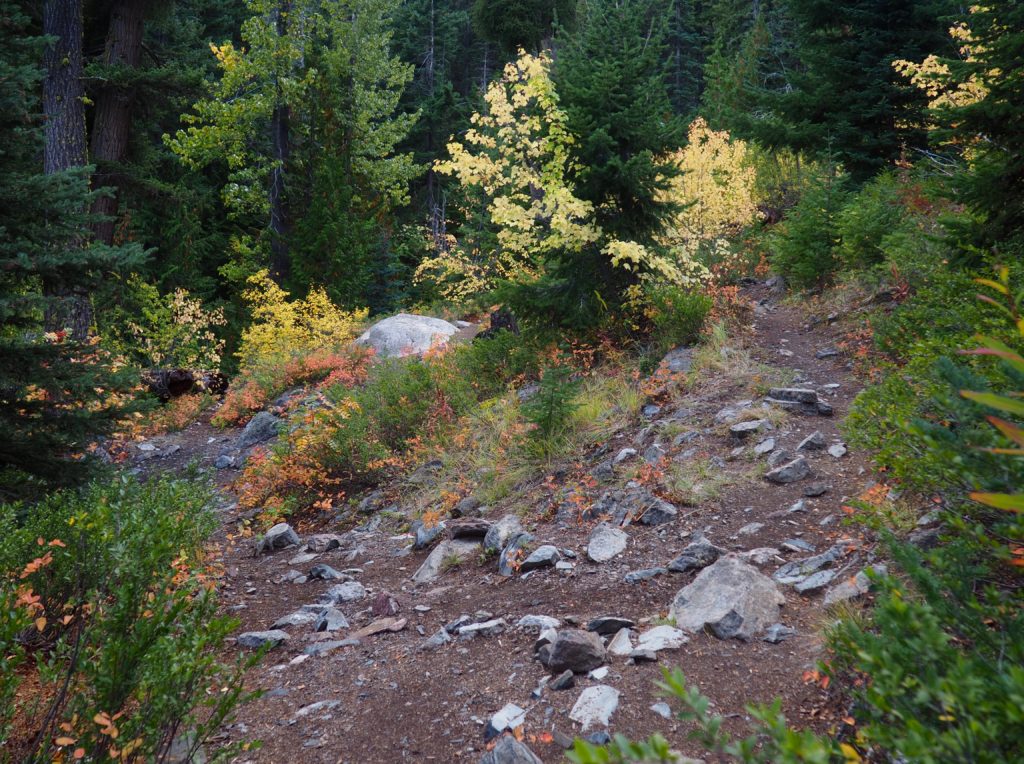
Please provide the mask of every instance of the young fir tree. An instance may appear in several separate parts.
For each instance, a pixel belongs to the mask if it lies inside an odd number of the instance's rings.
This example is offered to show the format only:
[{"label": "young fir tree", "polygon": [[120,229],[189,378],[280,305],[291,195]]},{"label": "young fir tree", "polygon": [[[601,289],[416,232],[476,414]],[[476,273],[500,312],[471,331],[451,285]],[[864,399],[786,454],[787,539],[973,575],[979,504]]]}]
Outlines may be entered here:
[{"label": "young fir tree", "polygon": [[99,194],[89,190],[91,167],[85,166],[45,174],[40,158],[43,144],[41,107],[39,95],[43,72],[40,66],[47,39],[34,35],[19,2],[0,1],[0,172],[4,180],[0,189],[0,498],[29,497],[43,486],[69,484],[87,474],[89,462],[81,457],[89,439],[108,430],[123,411],[116,393],[127,384],[124,374],[114,375],[95,347],[74,340],[66,329],[45,333],[43,322],[49,306],[61,296],[43,292],[43,284],[72,284],[88,293],[105,271],[138,259],[139,249],[88,243],[93,225],[100,220],[87,212]]},{"label": "young fir tree", "polygon": [[[544,276],[535,283],[499,292],[522,317],[589,330],[603,317],[614,316],[627,291],[645,269],[645,258],[662,250],[657,237],[676,208],[666,200],[669,180],[678,170],[667,155],[684,141],[684,127],[674,113],[666,88],[665,24],[664,7],[656,0],[597,0],[582,7],[577,30],[560,38],[554,80],[575,141],[571,148],[574,164],[580,168],[576,182],[576,195],[595,209],[595,223],[605,236],[596,245],[553,254]],[[629,248],[641,248],[646,254],[629,269],[616,265],[608,247],[609,242],[625,243]]]}]

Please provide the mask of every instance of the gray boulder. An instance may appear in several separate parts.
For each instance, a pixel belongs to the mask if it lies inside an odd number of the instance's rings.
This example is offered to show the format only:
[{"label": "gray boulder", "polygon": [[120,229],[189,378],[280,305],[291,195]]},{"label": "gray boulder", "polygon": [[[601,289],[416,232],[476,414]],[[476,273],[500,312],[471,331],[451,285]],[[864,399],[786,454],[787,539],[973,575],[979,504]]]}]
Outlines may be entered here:
[{"label": "gray boulder", "polygon": [[679,591],[671,605],[670,613],[679,628],[692,632],[708,629],[713,635],[721,639],[736,638],[746,641],[779,620],[779,611],[785,600],[776,583],[732,553],[722,557],[699,573],[693,582]]},{"label": "gray boulder", "polygon": [[271,439],[278,435],[281,419],[266,411],[258,413],[247,423],[239,437],[237,447],[242,450]]},{"label": "gray boulder", "polygon": [[629,537],[624,531],[610,526],[606,523],[602,523],[595,527],[590,536],[586,554],[593,562],[600,563],[610,560],[625,551]]},{"label": "gray boulder", "polygon": [[552,646],[546,666],[553,673],[560,673],[568,669],[579,674],[586,673],[604,664],[607,659],[606,648],[597,633],[575,629],[559,630]]},{"label": "gray boulder", "polygon": [[260,541],[257,544],[256,548],[257,554],[285,548],[289,546],[300,544],[300,538],[288,523],[278,523],[270,528]]},{"label": "gray boulder", "polygon": [[357,339],[355,343],[372,348],[379,357],[399,357],[422,354],[435,345],[446,345],[451,336],[459,331],[458,327],[446,321],[435,318],[402,313],[379,321],[372,326]]},{"label": "gray boulder", "polygon": [[246,632],[239,635],[236,640],[238,645],[244,647],[254,649],[258,649],[268,645],[272,648],[276,647],[288,641],[289,636],[285,631],[275,629],[274,630],[251,632]]},{"label": "gray boulder", "polygon": [[781,484],[787,484],[799,481],[811,475],[811,470],[807,460],[801,456],[793,460],[772,470],[765,474],[765,479],[772,483]]},{"label": "gray boulder", "polygon": [[674,559],[668,565],[668,570],[676,572],[685,572],[691,570],[700,570],[715,562],[721,555],[723,551],[704,538],[700,538],[690,544]]},{"label": "gray boulder", "polygon": [[518,564],[522,558],[523,551],[533,540],[533,536],[525,532],[521,532],[513,536],[503,549],[499,557],[498,568],[499,575],[509,577],[515,574],[519,568]]},{"label": "gray boulder", "polygon": [[524,573],[534,570],[548,567],[552,567],[561,559],[561,555],[557,547],[550,545],[543,545],[532,552],[522,563],[520,567],[520,572]]},{"label": "gray boulder", "polygon": [[411,578],[413,582],[419,584],[426,583],[434,580],[444,572],[444,566],[455,561],[464,562],[480,552],[480,544],[474,541],[448,539],[442,542],[435,547]]},{"label": "gray boulder", "polygon": [[502,550],[514,536],[524,531],[518,515],[509,514],[504,516],[490,526],[484,537],[483,547],[485,552],[496,552]]}]

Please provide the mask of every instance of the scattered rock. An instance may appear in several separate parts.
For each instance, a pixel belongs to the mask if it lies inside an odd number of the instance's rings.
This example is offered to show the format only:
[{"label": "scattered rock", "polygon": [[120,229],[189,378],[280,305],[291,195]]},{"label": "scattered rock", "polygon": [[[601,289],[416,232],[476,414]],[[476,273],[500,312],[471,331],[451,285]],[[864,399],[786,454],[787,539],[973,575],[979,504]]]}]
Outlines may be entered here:
[{"label": "scattered rock", "polygon": [[350,639],[360,640],[360,639],[387,631],[392,632],[398,632],[405,628],[407,624],[407,620],[403,618],[383,618],[375,621],[350,635]]},{"label": "scattered rock", "polygon": [[454,539],[460,539],[471,538],[481,540],[485,538],[491,527],[492,523],[481,518],[464,518],[448,523],[449,536]]},{"label": "scattered rock", "polygon": [[557,629],[561,624],[560,620],[556,618],[544,615],[527,615],[520,618],[516,624],[517,628],[528,630],[534,630],[541,632],[547,629]]},{"label": "scattered rock", "polygon": [[508,703],[491,717],[485,730],[485,740],[491,740],[507,730],[512,730],[519,727],[524,723],[526,715],[526,710],[513,703]]},{"label": "scattered rock", "polygon": [[607,650],[609,654],[620,657],[626,657],[632,652],[634,648],[631,642],[631,629],[622,627],[608,643]]},{"label": "scattered rock", "polygon": [[571,629],[563,629],[558,632],[554,642],[551,646],[551,651],[546,667],[554,673],[560,673],[568,669],[576,673],[585,673],[604,664],[606,660],[606,650],[599,636],[594,632]]},{"label": "scattered rock", "polygon": [[341,547],[342,543],[341,537],[335,534],[314,534],[308,539],[306,548],[308,552],[315,553],[323,553]]},{"label": "scattered rock", "polygon": [[844,443],[838,443],[828,447],[828,453],[835,458],[841,458],[847,454],[848,450]]},{"label": "scattered rock", "polygon": [[829,485],[823,482],[815,482],[806,486],[803,491],[803,495],[806,497],[817,497],[823,495],[829,491],[830,489]]},{"label": "scattered rock", "polygon": [[801,593],[810,593],[822,589],[830,583],[836,577],[836,572],[832,570],[822,570],[812,574],[794,585],[795,590]]},{"label": "scattered rock", "polygon": [[651,579],[657,576],[669,573],[666,568],[659,567],[657,568],[645,569],[629,572],[623,577],[626,583],[634,584]]},{"label": "scattered rock", "polygon": [[312,629],[316,632],[332,632],[350,628],[349,624],[344,614],[338,609],[331,607],[326,607],[318,616]]},{"label": "scattered rock", "polygon": [[766,631],[762,639],[767,642],[774,644],[780,643],[786,639],[797,634],[797,630],[779,623],[773,623]]},{"label": "scattered rock", "polygon": [[653,404],[645,404],[641,410],[641,416],[647,419],[654,419],[662,410],[661,406]]},{"label": "scattered rock", "polygon": [[462,562],[471,558],[480,552],[480,544],[472,541],[454,540],[448,539],[438,544],[432,551],[413,575],[411,580],[415,583],[421,584],[433,581],[444,571],[445,566],[456,560]]},{"label": "scattered rock", "polygon": [[233,467],[235,463],[235,458],[229,455],[223,454],[217,457],[214,463],[214,467],[219,470]]},{"label": "scattered rock", "polygon": [[587,554],[590,559],[597,563],[605,562],[615,557],[625,551],[629,536],[623,531],[604,522],[595,527],[590,536],[587,550]]},{"label": "scattered rock", "polygon": [[681,373],[687,373],[691,370],[693,361],[693,348],[680,346],[668,352],[660,362],[659,366],[674,374]]},{"label": "scattered rock", "polygon": [[451,515],[456,518],[465,517],[470,517],[478,515],[481,503],[478,499],[472,496],[467,496],[460,500],[451,511]]},{"label": "scattered rock", "polygon": [[731,553],[723,557],[699,573],[693,582],[679,591],[671,606],[670,613],[679,628],[695,633],[706,628],[719,639],[738,638],[746,641],[778,620],[779,608],[786,602],[776,583]]},{"label": "scattered rock", "polygon": [[745,400],[734,403],[721,409],[715,414],[714,421],[717,424],[722,424],[733,423],[741,414],[745,410],[751,407],[754,402],[750,400]]},{"label": "scattered rock", "polygon": [[438,538],[444,534],[446,524],[442,521],[429,526],[425,525],[421,520],[415,520],[410,526],[410,531],[414,536],[413,549],[418,550],[425,549]]},{"label": "scattered rock", "polygon": [[690,640],[685,633],[679,629],[666,625],[660,625],[640,634],[635,650],[657,652],[661,650],[680,648]]},{"label": "scattered rock", "polygon": [[258,543],[256,549],[257,554],[277,550],[301,543],[299,536],[288,523],[278,523],[269,529],[262,539]]},{"label": "scattered rock", "polygon": [[484,552],[498,552],[504,549],[513,536],[523,532],[523,528],[518,516],[509,514],[492,524],[485,535],[483,544]]},{"label": "scattered rock", "polygon": [[259,649],[268,644],[272,649],[288,641],[289,635],[284,631],[277,629],[272,630],[264,631],[246,632],[239,635],[236,641],[239,646],[254,649]]},{"label": "scattered rock", "polygon": [[384,492],[378,489],[371,492],[362,499],[357,506],[357,511],[361,514],[373,514],[383,509],[386,502],[386,498]]},{"label": "scattered rock", "polygon": [[780,449],[772,452],[768,457],[766,461],[769,468],[775,468],[789,461],[793,458],[791,453],[784,449]]},{"label": "scattered rock", "polygon": [[845,556],[850,547],[847,543],[840,543],[834,545],[821,554],[801,560],[795,560],[780,567],[772,576],[774,580],[782,584],[789,585],[799,584],[813,574],[825,568],[829,568]]},{"label": "scattered rock", "polygon": [[567,669],[549,682],[547,686],[556,691],[572,688],[575,684],[575,676],[573,672]]},{"label": "scattered rock", "polygon": [[730,426],[729,431],[733,439],[738,440],[742,440],[754,433],[767,429],[771,429],[771,424],[766,419],[756,419],[737,423]]},{"label": "scattered rock", "polygon": [[511,538],[499,555],[498,570],[499,574],[505,577],[509,577],[515,575],[519,568],[519,564],[524,554],[524,550],[533,540],[533,536],[525,532],[520,532]]},{"label": "scattered rock", "polygon": [[757,522],[753,522],[745,525],[737,531],[737,535],[740,536],[754,535],[761,531],[764,527],[764,523]]},{"label": "scattered rock", "polygon": [[459,628],[458,632],[459,636],[471,639],[479,635],[487,637],[496,636],[504,631],[508,625],[504,618],[498,618],[476,623],[469,624]]},{"label": "scattered rock", "polygon": [[788,539],[782,543],[782,548],[786,550],[799,553],[813,553],[815,550],[815,546],[802,539],[795,539]]},{"label": "scattered rock", "polygon": [[739,557],[744,561],[752,565],[763,566],[775,560],[781,560],[780,553],[778,549],[770,547],[761,547],[739,553]]},{"label": "scattered rock", "polygon": [[753,449],[755,455],[762,456],[771,452],[774,450],[776,443],[775,439],[770,437],[759,442]]},{"label": "scattered rock", "polygon": [[355,341],[358,344],[371,347],[378,357],[384,358],[405,356],[413,354],[419,355],[436,346],[445,346],[451,336],[459,331],[458,327],[446,321],[430,317],[401,313],[375,323]]},{"label": "scattered rock", "polygon": [[399,603],[395,597],[389,592],[382,590],[377,594],[371,607],[371,612],[374,617],[380,617],[393,616],[399,613],[401,608]]},{"label": "scattered rock", "polygon": [[271,439],[278,435],[281,419],[268,412],[263,411],[258,413],[247,423],[239,437],[237,447],[242,450]]},{"label": "scattered rock", "polygon": [[526,745],[510,735],[504,735],[496,744],[494,748],[482,757],[479,764],[543,764],[541,759],[536,756]]},{"label": "scattered rock", "polygon": [[593,632],[602,636],[610,636],[617,633],[622,629],[627,629],[632,628],[635,624],[634,620],[616,616],[603,616],[590,620],[586,626],[587,631]]},{"label": "scattered rock", "polygon": [[671,708],[666,702],[657,702],[650,707],[650,710],[665,719],[672,719],[672,714]]},{"label": "scattered rock", "polygon": [[271,625],[271,630],[276,630],[291,627],[306,626],[314,623],[317,619],[316,613],[307,611],[300,610],[281,617]]},{"label": "scattered rock", "polygon": [[420,646],[420,650],[431,650],[436,649],[452,641],[452,638],[449,633],[445,628],[441,628],[438,632],[425,640]]},{"label": "scattered rock", "polygon": [[887,572],[886,565],[876,564],[859,572],[854,576],[849,578],[830,589],[825,595],[823,603],[827,606],[857,598],[866,594],[871,590],[872,581],[867,572],[872,570],[878,576],[885,576]]},{"label": "scattered rock", "polygon": [[321,563],[312,567],[309,574],[309,578],[314,579],[330,581],[335,580],[351,580],[350,576],[343,574],[326,564]]},{"label": "scattered rock", "polygon": [[654,443],[644,451],[644,461],[649,464],[655,464],[668,455],[664,447],[658,443]]},{"label": "scattered rock", "polygon": [[570,712],[570,719],[580,724],[584,732],[594,726],[608,727],[612,715],[618,707],[620,692],[607,685],[598,685],[584,689]]},{"label": "scattered rock", "polygon": [[766,473],[764,477],[770,482],[778,484],[787,484],[799,481],[811,475],[810,467],[805,458],[801,456],[793,460]]},{"label": "scattered rock", "polygon": [[635,448],[626,447],[621,449],[612,460],[613,466],[617,466],[637,456],[638,452]]},{"label": "scattered rock", "polygon": [[535,550],[520,564],[520,572],[525,573],[530,571],[554,566],[561,558],[558,548],[552,545],[542,545]]},{"label": "scattered rock", "polygon": [[689,544],[679,555],[668,564],[668,570],[676,572],[685,572],[691,570],[700,570],[715,562],[724,552],[703,537]]},{"label": "scattered rock", "polygon": [[319,597],[318,601],[323,604],[330,605],[345,603],[355,601],[362,599],[366,596],[366,589],[362,584],[356,581],[349,581],[331,587]]},{"label": "scattered rock", "polygon": [[826,448],[827,442],[823,434],[819,431],[815,431],[810,435],[803,439],[797,448],[798,451],[815,450],[820,450]]},{"label": "scattered rock", "polygon": [[636,664],[647,662],[657,662],[658,659],[656,651],[646,650],[642,650],[636,649],[630,653],[629,662]]}]

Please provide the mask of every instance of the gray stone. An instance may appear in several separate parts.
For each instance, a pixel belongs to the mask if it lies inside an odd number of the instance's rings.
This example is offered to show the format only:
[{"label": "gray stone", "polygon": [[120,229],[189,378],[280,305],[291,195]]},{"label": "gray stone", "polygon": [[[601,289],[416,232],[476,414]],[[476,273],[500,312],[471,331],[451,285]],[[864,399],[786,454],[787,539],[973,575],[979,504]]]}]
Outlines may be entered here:
[{"label": "gray stone", "polygon": [[680,346],[668,352],[661,361],[659,366],[674,374],[679,373],[687,373],[691,370],[693,361],[693,349],[689,347]]},{"label": "gray stone", "polygon": [[818,400],[818,395],[816,391],[812,389],[798,388],[781,388],[777,387],[769,389],[769,397],[777,401],[800,403],[816,404]]},{"label": "gray stone", "polygon": [[819,350],[815,353],[815,357],[820,360],[835,357],[839,355],[839,351],[834,348],[827,348]]},{"label": "gray stone", "polygon": [[313,627],[315,632],[333,632],[349,628],[350,626],[344,614],[336,608],[331,607],[327,607],[319,614]]},{"label": "gray stone", "polygon": [[665,719],[672,719],[672,713],[671,708],[667,703],[663,702],[658,702],[650,706],[650,710]]},{"label": "gray stone", "polygon": [[784,449],[780,449],[772,452],[768,457],[766,461],[770,468],[774,468],[792,459],[792,454],[788,451]]},{"label": "gray stone", "polygon": [[613,466],[617,466],[637,456],[638,452],[635,448],[626,447],[621,449],[612,460]]},{"label": "gray stone", "polygon": [[327,640],[313,643],[303,649],[303,654],[313,657],[321,657],[330,653],[342,647],[349,646],[354,646],[360,644],[358,640],[346,639],[344,640]]},{"label": "gray stone", "polygon": [[733,423],[741,414],[745,410],[752,406],[754,401],[746,400],[734,403],[719,410],[715,415],[714,420],[716,424],[720,424]]},{"label": "gray stone", "polygon": [[828,453],[835,458],[841,458],[847,454],[848,450],[844,443],[838,443],[828,447]]},{"label": "gray stone", "polygon": [[257,553],[277,550],[301,543],[299,536],[288,523],[278,523],[270,528],[257,545]]},{"label": "gray stone", "polygon": [[242,450],[271,439],[277,436],[281,422],[279,418],[268,412],[263,411],[258,413],[247,423],[239,437],[237,447]]},{"label": "gray stone", "polygon": [[374,490],[360,500],[357,506],[357,512],[364,514],[373,514],[381,510],[384,506],[386,502],[386,498],[384,492],[380,490]]},{"label": "gray stone", "polygon": [[629,656],[629,662],[636,664],[648,662],[658,662],[657,652],[649,650],[642,650],[636,649],[631,652]]},{"label": "gray stone", "polygon": [[554,566],[561,559],[561,555],[557,547],[550,545],[542,545],[532,552],[520,565],[520,572],[525,573],[530,571]]},{"label": "gray stone", "polygon": [[731,425],[729,429],[730,435],[737,440],[742,440],[754,433],[771,428],[771,424],[766,419],[757,419],[744,421]]},{"label": "gray stone", "polygon": [[775,644],[779,643],[792,636],[797,634],[797,630],[779,623],[774,623],[766,631],[762,639],[767,642]]},{"label": "gray stone", "polygon": [[794,585],[795,590],[801,593],[810,593],[824,588],[835,578],[836,572],[832,570],[822,570],[812,574]]},{"label": "gray stone", "polygon": [[234,466],[235,462],[234,457],[223,454],[218,456],[214,463],[214,467],[219,470],[229,468]]},{"label": "gray stone", "polygon": [[436,649],[452,641],[452,638],[446,628],[442,628],[437,632],[420,644],[420,650],[431,650]]},{"label": "gray stone", "polygon": [[632,652],[634,648],[631,642],[631,630],[628,628],[621,628],[609,642],[607,646],[607,650],[609,654],[619,657],[626,657]]},{"label": "gray stone", "polygon": [[502,550],[499,556],[498,567],[499,574],[505,577],[513,576],[519,569],[519,565],[524,553],[525,548],[533,542],[533,536],[525,532],[520,532],[513,536]]},{"label": "gray stone", "polygon": [[586,625],[586,630],[602,636],[610,636],[617,633],[622,629],[628,629],[635,626],[635,621],[627,618],[615,616],[602,616],[591,620]]},{"label": "gray stone", "polygon": [[641,415],[647,419],[654,419],[662,410],[661,406],[653,404],[645,404],[641,410]]},{"label": "gray stone", "polygon": [[518,515],[508,514],[491,525],[484,538],[483,549],[487,552],[500,552],[514,536],[524,531]]},{"label": "gray stone", "polygon": [[657,576],[667,574],[668,570],[662,567],[646,569],[628,572],[624,577],[624,581],[630,584],[634,584],[649,580]]},{"label": "gray stone", "polygon": [[297,570],[291,569],[286,572],[279,579],[275,579],[277,583],[292,583],[301,584],[306,582],[309,578]]},{"label": "gray stone", "polygon": [[378,357],[384,358],[405,356],[414,354],[419,355],[436,346],[445,346],[451,337],[459,331],[458,327],[446,321],[430,317],[401,313],[375,323],[355,341],[358,344],[371,347]]},{"label": "gray stone", "polygon": [[882,564],[876,564],[859,572],[854,576],[845,580],[832,588],[825,594],[824,603],[827,606],[861,597],[871,591],[872,581],[867,572],[872,569],[876,576],[887,576],[887,567]]},{"label": "gray stone", "polygon": [[362,599],[366,596],[366,592],[365,588],[361,583],[354,581],[349,581],[331,587],[319,597],[319,602],[326,605],[331,605],[356,601]]},{"label": "gray stone", "polygon": [[570,719],[580,724],[584,732],[594,726],[605,727],[609,725],[611,717],[619,705],[619,691],[607,685],[598,685],[584,689],[570,712]]},{"label": "gray stone", "polygon": [[692,442],[700,438],[700,433],[696,431],[692,430],[687,432],[676,435],[673,439],[672,443],[675,448]]},{"label": "gray stone", "polygon": [[764,477],[770,482],[778,484],[787,484],[799,481],[811,475],[810,467],[806,459],[801,456],[783,465],[769,471]]},{"label": "gray stone", "polygon": [[567,669],[549,682],[547,686],[556,691],[572,688],[575,684],[575,675],[572,671]]},{"label": "gray stone", "polygon": [[309,578],[329,581],[340,580],[351,580],[351,577],[338,571],[326,564],[321,563],[312,567],[309,574]]},{"label": "gray stone", "polygon": [[782,566],[773,575],[773,579],[780,583],[790,585],[798,584],[817,571],[831,567],[846,555],[849,548],[846,544],[840,543],[834,545],[824,552],[809,558],[793,561]]},{"label": "gray stone", "polygon": [[642,514],[639,515],[638,522],[643,525],[650,526],[660,525],[674,520],[678,514],[678,509],[670,503],[658,497],[651,495],[646,502]]},{"label": "gray stone", "polygon": [[941,528],[924,528],[922,529],[917,529],[908,534],[907,539],[908,543],[922,550],[927,550],[935,548],[938,545],[941,538]]},{"label": "gray stone", "polygon": [[443,573],[445,565],[452,561],[464,562],[479,553],[480,549],[479,543],[472,541],[447,539],[436,546],[413,575],[411,580],[415,583],[421,584],[433,581]]},{"label": "gray stone", "polygon": [[661,625],[653,628],[639,635],[636,650],[657,652],[668,649],[678,649],[689,641],[687,635],[679,629],[666,625]]},{"label": "gray stone", "polygon": [[236,640],[237,644],[242,647],[257,649],[269,645],[272,649],[288,641],[289,635],[285,632],[278,629],[264,631],[246,632],[239,635]]},{"label": "gray stone", "polygon": [[445,523],[442,521],[428,527],[420,520],[415,520],[410,527],[410,531],[414,536],[413,549],[418,550],[425,549],[445,532]]},{"label": "gray stone", "polygon": [[815,431],[810,435],[803,439],[797,448],[798,451],[815,450],[821,450],[826,447],[827,442],[823,434],[819,431]]},{"label": "gray stone", "polygon": [[270,626],[274,630],[289,627],[294,627],[310,625],[316,621],[317,617],[315,613],[300,610],[281,617]]},{"label": "gray stone", "polygon": [[508,703],[491,717],[485,730],[485,740],[491,740],[507,730],[512,730],[520,726],[524,723],[527,711],[513,703]]},{"label": "gray stone", "polygon": [[477,540],[482,543],[487,533],[492,526],[491,522],[479,517],[477,518],[463,518],[453,520],[447,523],[448,535],[454,539],[461,539],[472,538]]},{"label": "gray stone", "polygon": [[703,537],[688,545],[679,555],[668,564],[668,570],[676,572],[685,572],[691,570],[700,570],[715,562],[724,552]]},{"label": "gray stone", "polygon": [[667,453],[665,449],[661,444],[655,443],[646,449],[644,453],[644,461],[650,464],[655,464],[665,457]]},{"label": "gray stone", "polygon": [[479,764],[543,764],[542,760],[533,753],[526,745],[510,735],[504,735],[497,742],[494,748],[485,754],[480,760]]},{"label": "gray stone", "polygon": [[626,533],[620,529],[612,527],[606,523],[601,523],[591,532],[586,553],[590,559],[597,563],[605,562],[622,553],[627,547],[628,537]]},{"label": "gray stone", "polygon": [[544,615],[525,615],[516,622],[516,627],[524,630],[541,632],[547,629],[557,629],[561,624],[560,620],[556,618]]},{"label": "gray stone", "polygon": [[487,637],[496,636],[505,631],[508,625],[504,618],[498,618],[461,626],[458,630],[459,637],[473,638],[479,635]]},{"label": "gray stone", "polygon": [[820,481],[809,484],[805,487],[802,494],[806,497],[817,497],[823,495],[831,489],[828,484]]},{"label": "gray stone", "polygon": [[342,538],[336,534],[315,534],[308,538],[306,549],[310,552],[315,553],[321,553],[342,547]]},{"label": "gray stone", "polygon": [[606,649],[597,633],[575,629],[564,629],[559,631],[551,648],[551,653],[547,663],[547,668],[554,673],[560,673],[568,669],[576,673],[585,673],[604,664],[607,658]]},{"label": "gray stone", "polygon": [[469,517],[476,516],[480,514],[479,510],[481,503],[478,499],[472,496],[468,496],[460,500],[452,510],[451,513],[454,517]]},{"label": "gray stone", "polygon": [[754,535],[761,531],[764,527],[764,523],[757,522],[753,522],[745,525],[737,531],[737,535],[741,536]]},{"label": "gray stone", "polygon": [[690,632],[696,632],[706,628],[719,639],[736,638],[748,640],[778,620],[779,608],[786,602],[776,583],[733,554],[722,557],[699,573],[693,582],[679,591],[672,603],[670,613],[678,627]]},{"label": "gray stone", "polygon": [[812,553],[815,551],[815,547],[807,541],[793,538],[795,539],[789,539],[783,542],[782,548],[792,552],[803,553]]},{"label": "gray stone", "polygon": [[739,557],[747,563],[760,566],[765,565],[774,560],[780,559],[780,550],[770,547],[761,547],[739,553]]},{"label": "gray stone", "polygon": [[774,438],[769,437],[759,442],[753,449],[755,455],[762,456],[771,452],[775,449],[776,442]]}]

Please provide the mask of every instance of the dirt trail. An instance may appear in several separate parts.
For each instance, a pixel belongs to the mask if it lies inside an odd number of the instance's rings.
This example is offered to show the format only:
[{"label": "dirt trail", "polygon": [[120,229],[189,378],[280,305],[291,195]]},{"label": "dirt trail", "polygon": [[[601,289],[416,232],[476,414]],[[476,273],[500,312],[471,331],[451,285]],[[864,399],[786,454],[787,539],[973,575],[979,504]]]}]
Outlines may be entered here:
[{"label": "dirt trail", "polygon": [[[686,428],[700,433],[694,443],[667,447],[670,460],[695,447],[699,458],[719,457],[718,468],[736,484],[696,507],[682,507],[675,521],[654,527],[630,525],[628,550],[608,563],[594,564],[585,555],[592,525],[523,521],[536,538],[576,552],[573,571],[541,570],[524,577],[501,578],[493,560],[466,562],[427,585],[416,587],[409,580],[428,553],[408,551],[409,539],[369,520],[369,527],[343,534],[343,547],[294,564],[298,546],[253,558],[251,543],[224,546],[223,607],[242,621],[241,632],[267,630],[276,619],[316,600],[332,581],[282,582],[289,569],[306,573],[317,562],[348,572],[368,590],[367,598],[340,606],[352,628],[333,635],[313,634],[309,626],[289,628],[290,642],[270,652],[249,677],[249,685],[267,691],[262,698],[241,710],[237,722],[223,731],[231,739],[261,739],[263,747],[239,757],[239,762],[314,762],[479,761],[486,748],[483,724],[509,701],[526,709],[525,741],[544,762],[564,761],[560,738],[581,733],[568,714],[584,688],[601,683],[622,693],[609,729],[637,739],[659,730],[683,753],[701,755],[685,737],[685,725],[662,718],[649,708],[658,700],[654,686],[665,666],[681,666],[690,682],[705,692],[736,731],[745,729],[744,704],[782,698],[785,715],[796,724],[826,729],[835,718],[827,693],[803,676],[822,656],[819,629],[827,619],[821,592],[803,595],[786,586],[781,621],[798,633],[784,642],[722,640],[700,632],[679,650],[660,651],[658,663],[631,664],[615,658],[601,682],[578,675],[575,688],[530,696],[547,671],[532,658],[536,635],[514,627],[520,617],[535,613],[582,625],[596,616],[615,615],[634,619],[640,631],[665,615],[677,591],[694,579],[694,572],[662,574],[636,585],[623,581],[627,572],[667,565],[702,529],[713,543],[734,552],[769,547],[781,552],[759,569],[769,576],[784,562],[811,555],[784,549],[784,542],[798,539],[820,552],[857,530],[842,526],[843,498],[860,494],[872,481],[864,455],[833,456],[823,450],[807,452],[814,476],[789,485],[773,485],[762,479],[766,458],[745,452],[735,458],[726,426],[712,422],[717,411],[747,396],[725,375],[690,396],[667,404],[660,416],[687,408]],[[817,429],[829,445],[842,440],[837,428],[859,388],[842,356],[819,352],[833,347],[835,329],[823,324],[809,330],[796,307],[760,308],[751,342],[759,361],[787,371],[798,387],[813,388],[834,408],[833,417],[793,414],[769,435],[794,455],[800,441]],[[157,440],[161,449],[178,444],[181,451],[145,463],[145,469],[175,470],[194,459],[210,467],[231,435],[200,424]],[[319,657],[302,654],[320,638],[343,639],[375,619],[369,608],[381,591],[396,599],[405,629],[369,636]],[[510,626],[501,634],[454,641],[434,650],[421,650],[425,639],[462,614],[482,616],[503,617]],[[861,569],[869,554],[860,548],[843,561],[837,582]],[[638,415],[636,426],[610,442],[609,455],[631,445],[646,423]],[[810,483],[823,483],[828,492],[814,498],[803,495]],[[755,301],[769,296],[766,286],[748,291]],[[486,516],[493,520],[515,507],[503,507]],[[801,500],[804,511],[786,511]],[[228,510],[226,528],[235,527]]]}]

